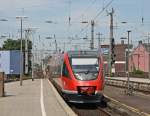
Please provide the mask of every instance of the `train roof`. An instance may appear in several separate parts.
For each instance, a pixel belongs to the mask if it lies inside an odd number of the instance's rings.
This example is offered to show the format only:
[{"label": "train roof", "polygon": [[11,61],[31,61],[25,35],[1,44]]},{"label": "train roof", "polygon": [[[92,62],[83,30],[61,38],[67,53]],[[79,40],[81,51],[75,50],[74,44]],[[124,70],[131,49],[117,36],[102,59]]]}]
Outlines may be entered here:
[{"label": "train roof", "polygon": [[69,51],[67,52],[69,57],[80,57],[78,56],[83,57],[99,57],[100,53],[98,51],[92,50],[81,50],[79,51]]}]

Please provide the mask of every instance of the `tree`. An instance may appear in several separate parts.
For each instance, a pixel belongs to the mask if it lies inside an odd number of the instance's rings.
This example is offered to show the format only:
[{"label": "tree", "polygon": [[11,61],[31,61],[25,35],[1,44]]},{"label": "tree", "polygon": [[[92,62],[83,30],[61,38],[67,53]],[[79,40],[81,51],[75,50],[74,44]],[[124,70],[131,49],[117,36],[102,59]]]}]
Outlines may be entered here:
[{"label": "tree", "polygon": [[[6,39],[8,40],[4,41],[4,43],[2,49],[3,50],[20,50],[21,43],[19,38],[18,40]],[[32,42],[30,41],[28,41],[28,50],[31,51],[32,47]],[[23,39],[22,44],[23,51],[25,51],[25,39],[24,41]]]}]

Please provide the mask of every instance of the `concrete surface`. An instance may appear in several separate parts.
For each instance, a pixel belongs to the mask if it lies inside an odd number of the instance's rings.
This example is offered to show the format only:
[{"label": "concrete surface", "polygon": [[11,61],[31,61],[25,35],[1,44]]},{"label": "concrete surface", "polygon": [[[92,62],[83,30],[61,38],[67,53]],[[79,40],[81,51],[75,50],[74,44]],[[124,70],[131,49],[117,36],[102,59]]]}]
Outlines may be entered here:
[{"label": "concrete surface", "polygon": [[[41,81],[42,80],[38,79],[34,81],[29,80],[23,81],[23,86],[19,86],[19,82],[14,82],[5,84],[5,87],[6,97],[0,98],[0,116],[66,116],[67,114],[57,100],[55,95],[47,80],[45,79]],[[42,94],[41,90],[43,90],[43,97],[41,97]],[[43,89],[41,86],[43,83]],[[41,102],[43,99],[43,103]]]},{"label": "concrete surface", "polygon": [[150,95],[146,95],[141,93],[134,93],[134,94],[130,96],[125,94],[124,91],[124,89],[119,88],[111,86],[105,86],[104,90],[104,94],[109,97],[118,101],[121,102],[121,103],[126,105],[130,107],[128,108],[132,107],[138,110],[139,111],[144,112],[150,114]]},{"label": "concrete surface", "polygon": [[[130,81],[141,82],[146,83],[150,83],[150,79],[143,78],[139,78],[131,77],[130,78],[129,77]],[[127,80],[127,77],[106,77],[106,78],[110,79],[108,78],[112,79],[123,80]]]}]

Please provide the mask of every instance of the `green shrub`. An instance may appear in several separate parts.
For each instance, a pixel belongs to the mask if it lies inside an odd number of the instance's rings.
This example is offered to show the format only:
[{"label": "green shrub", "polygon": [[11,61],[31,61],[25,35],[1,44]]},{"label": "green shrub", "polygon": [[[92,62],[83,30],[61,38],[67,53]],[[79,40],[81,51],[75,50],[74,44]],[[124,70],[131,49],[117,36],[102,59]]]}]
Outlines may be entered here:
[{"label": "green shrub", "polygon": [[142,75],[145,73],[141,70],[134,70],[133,74],[137,74]]}]

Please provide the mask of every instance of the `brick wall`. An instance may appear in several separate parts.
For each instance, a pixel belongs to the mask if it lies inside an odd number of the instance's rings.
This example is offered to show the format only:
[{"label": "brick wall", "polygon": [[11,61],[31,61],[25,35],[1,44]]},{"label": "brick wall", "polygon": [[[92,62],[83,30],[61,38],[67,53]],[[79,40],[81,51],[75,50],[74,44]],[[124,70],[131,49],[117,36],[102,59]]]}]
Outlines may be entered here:
[{"label": "brick wall", "polygon": [[[126,65],[126,61],[125,63],[126,60],[125,57],[126,53],[125,55],[125,51],[127,48],[127,44],[121,43],[123,44],[116,44],[115,47],[116,60],[115,65],[115,75],[118,76],[125,76],[126,68],[125,69]],[[109,45],[102,45],[101,48],[108,48],[109,50]],[[104,61],[108,61],[108,55],[105,55],[104,57]],[[108,70],[105,70],[106,73],[108,73]],[[106,64],[105,65],[106,67],[108,67]],[[107,68],[105,68],[107,69],[109,68]]]}]

